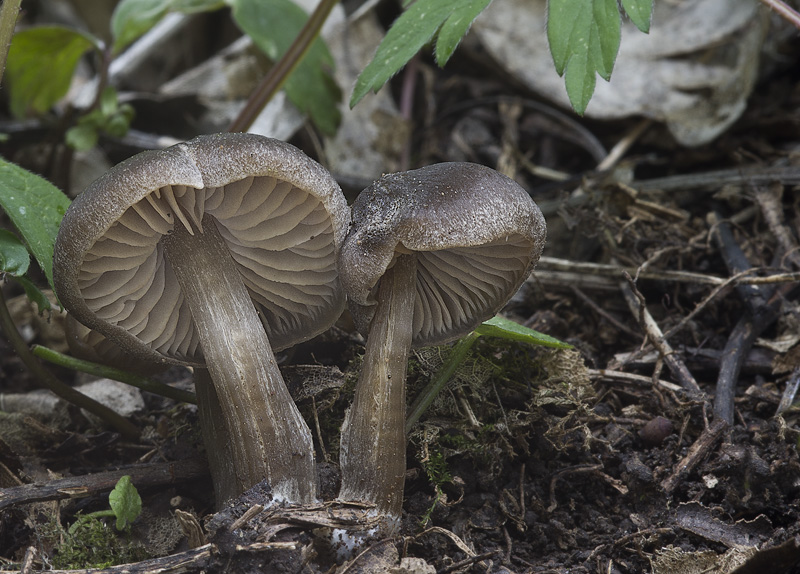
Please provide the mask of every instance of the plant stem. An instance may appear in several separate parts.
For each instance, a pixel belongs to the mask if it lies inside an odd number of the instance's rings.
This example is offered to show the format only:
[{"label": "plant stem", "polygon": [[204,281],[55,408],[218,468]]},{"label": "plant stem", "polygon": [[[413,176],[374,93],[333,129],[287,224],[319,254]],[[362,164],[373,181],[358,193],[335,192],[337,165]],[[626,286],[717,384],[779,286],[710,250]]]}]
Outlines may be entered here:
[{"label": "plant stem", "polygon": [[22,361],[38,382],[46,387],[59,397],[97,416],[118,430],[126,440],[137,440],[140,433],[139,429],[129,421],[113,410],[76,390],[58,379],[38,361],[19,334],[8,310],[4,295],[0,288],[0,327],[8,340]]},{"label": "plant stem", "polygon": [[450,380],[457,369],[465,360],[471,348],[481,335],[473,330],[453,346],[446,360],[432,378],[429,383],[417,397],[411,406],[405,424],[405,431],[407,435],[413,426],[421,416],[429,407],[441,391]]},{"label": "plant stem", "polygon": [[760,0],[766,5],[784,19],[789,22],[797,28],[800,29],[800,14],[782,0]]},{"label": "plant stem", "polygon": [[0,9],[0,82],[4,74],[8,52],[15,28],[17,18],[20,8],[21,0],[3,0]]},{"label": "plant stem", "polygon": [[116,368],[72,357],[39,345],[33,345],[32,350],[33,355],[50,363],[96,376],[116,380],[148,392],[181,402],[197,404],[197,399],[194,393],[173,387],[148,378],[144,377]]},{"label": "plant stem", "polygon": [[367,340],[364,359],[353,402],[347,413],[342,429],[340,464],[342,471],[342,485],[339,500],[375,503],[378,513],[388,518],[387,528],[392,531],[401,515],[406,464],[405,403],[405,381],[409,352],[411,348],[416,276],[416,255],[401,255],[390,269],[385,272],[378,287],[377,304]]},{"label": "plant stem", "polygon": [[321,0],[287,51],[270,70],[251,95],[240,114],[229,127],[229,132],[242,132],[247,131],[267,104],[281,88],[313,44],[329,14],[339,0]]}]

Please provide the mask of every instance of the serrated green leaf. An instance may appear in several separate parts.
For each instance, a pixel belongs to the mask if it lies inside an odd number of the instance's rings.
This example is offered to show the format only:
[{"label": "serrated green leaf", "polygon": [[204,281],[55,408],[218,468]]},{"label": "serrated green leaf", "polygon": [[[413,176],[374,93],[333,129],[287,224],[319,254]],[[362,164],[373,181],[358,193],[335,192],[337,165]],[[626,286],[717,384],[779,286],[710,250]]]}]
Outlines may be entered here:
[{"label": "serrated green leaf", "polygon": [[500,316],[496,316],[483,323],[475,329],[475,332],[483,336],[490,336],[527,343],[533,345],[537,345],[565,349],[572,348],[572,346],[557,339],[534,330]]},{"label": "serrated green leaf", "polygon": [[653,12],[653,0],[621,0],[621,3],[626,13],[631,20],[637,27],[641,31],[645,33],[649,33],[650,26]]},{"label": "serrated green leaf", "polygon": [[14,278],[23,288],[29,300],[33,301],[37,306],[40,314],[47,310],[50,310],[52,307],[50,302],[46,295],[34,284],[25,276],[19,276]]},{"label": "serrated green leaf", "polygon": [[121,0],[117,5],[112,15],[111,28],[113,39],[113,52],[118,53],[151,28],[169,12],[173,11],[187,14],[217,10],[225,5],[221,0]]},{"label": "serrated green leaf", "polygon": [[570,102],[577,113],[583,114],[595,88],[595,73],[599,73],[606,80],[610,79],[619,48],[621,21],[616,0],[550,0],[548,4],[547,33],[556,71],[565,77],[565,83]]},{"label": "serrated green leaf", "polygon": [[45,274],[52,289],[52,269],[53,247],[60,222],[71,201],[66,195],[46,180],[0,157],[0,204],[19,232],[23,240]]},{"label": "serrated green leaf", "polygon": [[67,93],[76,65],[83,54],[98,43],[88,35],[68,28],[49,26],[32,28],[21,31],[14,35],[8,54],[6,73],[7,78],[11,113],[17,117],[23,117],[30,111],[39,114],[45,113]]},{"label": "serrated green leaf", "polygon": [[137,519],[142,509],[142,500],[137,490],[131,481],[131,477],[127,475],[121,477],[114,488],[109,495],[109,504],[116,517],[116,528],[121,531]]},{"label": "serrated green leaf", "polygon": [[[447,24],[446,36],[440,48],[437,41],[436,54],[437,61],[441,66],[447,61],[463,35],[468,29],[474,19],[489,2],[485,0],[417,0],[394,22],[379,46],[373,59],[364,69],[357,80],[350,102],[351,109],[370,91],[376,92],[393,76],[425,45]],[[450,17],[455,18],[448,24]]]},{"label": "serrated green leaf", "polygon": [[490,4],[492,0],[471,0],[461,2],[444,22],[438,32],[436,42],[435,57],[437,63],[441,68],[445,65],[462,39],[467,33],[473,22],[484,9]]},{"label": "serrated green leaf", "polygon": [[7,273],[16,277],[24,275],[28,270],[30,263],[30,256],[25,246],[15,234],[5,229],[0,229],[0,272]]},{"label": "serrated green leaf", "polygon": [[[318,37],[283,86],[289,100],[302,112],[309,115],[314,124],[323,132],[329,134],[334,134],[340,120],[339,104],[341,99],[341,93],[332,76],[334,61],[324,42]],[[308,14],[291,0],[229,0],[235,22],[271,60],[277,60],[286,52],[308,19]]]}]

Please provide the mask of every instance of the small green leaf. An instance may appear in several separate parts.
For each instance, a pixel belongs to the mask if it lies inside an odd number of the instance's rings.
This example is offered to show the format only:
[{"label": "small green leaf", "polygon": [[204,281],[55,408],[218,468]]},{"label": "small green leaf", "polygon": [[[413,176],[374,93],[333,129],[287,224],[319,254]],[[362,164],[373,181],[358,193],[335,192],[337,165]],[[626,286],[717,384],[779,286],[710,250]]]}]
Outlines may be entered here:
[{"label": "small green leaf", "polygon": [[[283,87],[290,101],[302,112],[309,115],[314,123],[323,133],[334,134],[340,119],[339,105],[341,98],[341,93],[332,76],[334,60],[323,41],[317,38],[286,81]],[[290,0],[229,0],[236,23],[271,60],[276,61],[286,52],[308,19],[308,14]]]},{"label": "small green leaf", "polygon": [[568,96],[571,104],[576,113],[582,116],[593,94],[596,81],[595,74],[595,70],[587,61],[589,54],[576,54],[571,58],[565,74],[565,84]]},{"label": "small green leaf", "polygon": [[99,137],[99,133],[97,127],[88,123],[80,123],[67,130],[65,136],[65,140],[68,146],[77,151],[85,151],[91,149],[97,144]]},{"label": "small green leaf", "polygon": [[109,504],[116,517],[116,528],[121,531],[127,527],[138,518],[141,513],[142,507],[142,500],[137,490],[131,481],[131,476],[125,475],[119,479],[115,487],[109,495]]},{"label": "small green leaf", "polygon": [[609,82],[617,55],[621,39],[621,18],[616,0],[594,0],[593,11],[595,24],[590,29],[590,48],[594,54],[594,61],[597,71],[603,79]]},{"label": "small green leaf", "polygon": [[39,288],[25,276],[19,276],[14,278],[23,288],[29,300],[33,301],[37,305],[40,314],[46,310],[50,310],[52,307],[49,300]]},{"label": "small green leaf", "polygon": [[76,65],[83,54],[100,43],[87,35],[72,29],[52,26],[31,28],[14,34],[8,54],[6,74],[10,99],[10,110],[15,117],[23,117],[30,111],[39,114],[45,113],[67,93]]},{"label": "small green leaf", "polygon": [[595,88],[595,73],[599,73],[606,80],[610,79],[619,48],[620,38],[621,20],[616,0],[548,0],[547,35],[556,71],[561,75],[565,75],[565,84],[570,102],[577,113],[583,114]]},{"label": "small green leaf", "polygon": [[435,56],[437,64],[441,67],[445,65],[462,39],[467,33],[470,27],[479,14],[490,4],[491,0],[465,0],[457,5],[455,9],[445,21],[439,30],[436,43]]},{"label": "small green leaf", "polygon": [[439,34],[435,52],[437,62],[441,66],[446,63],[460,40],[480,12],[490,3],[486,0],[417,0],[395,21],[379,46],[373,59],[364,69],[357,80],[350,102],[351,109],[370,91],[376,92],[410,60],[421,48],[432,40],[437,33]]},{"label": "small green leaf", "polygon": [[71,201],[66,195],[46,180],[0,157],[0,204],[19,232],[22,238],[44,272],[52,288],[52,269],[53,247],[60,222]]},{"label": "small green leaf", "polygon": [[0,271],[16,277],[24,275],[28,270],[30,263],[30,256],[25,246],[15,234],[5,229],[0,229]]},{"label": "small green leaf", "polygon": [[131,43],[149,30],[170,11],[181,12],[187,14],[210,11],[222,8],[225,4],[220,0],[121,0],[117,5],[112,16],[111,27],[113,39],[113,51],[116,55]]},{"label": "small green leaf", "polygon": [[621,0],[621,3],[626,13],[631,20],[637,27],[641,31],[648,34],[650,26],[653,12],[653,0]]},{"label": "small green leaf", "polygon": [[514,322],[500,316],[496,316],[491,319],[487,320],[475,329],[475,332],[481,335],[497,337],[526,343],[536,345],[566,349],[572,348],[572,346],[550,336],[546,335]]}]

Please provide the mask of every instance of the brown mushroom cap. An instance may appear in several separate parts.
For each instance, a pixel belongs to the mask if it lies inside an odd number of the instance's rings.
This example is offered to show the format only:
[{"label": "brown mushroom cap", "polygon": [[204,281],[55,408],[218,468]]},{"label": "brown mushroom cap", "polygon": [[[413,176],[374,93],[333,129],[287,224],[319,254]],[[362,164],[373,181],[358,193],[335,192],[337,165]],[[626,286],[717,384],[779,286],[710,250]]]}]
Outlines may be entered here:
[{"label": "brown mushroom cap", "polygon": [[54,279],[61,301],[79,321],[110,338],[132,354],[151,361],[203,364],[202,353],[190,312],[159,241],[177,225],[200,228],[205,215],[213,216],[236,263],[274,348],[284,348],[320,333],[338,317],[344,304],[335,264],[335,254],[346,229],[349,211],[336,182],[325,169],[288,143],[250,134],[219,134],[199,137],[164,150],[140,153],[110,170],[82,193],[66,212],[56,241]]},{"label": "brown mushroom cap", "polygon": [[367,333],[374,310],[376,285],[398,254],[413,252],[417,260],[416,293],[413,322],[413,346],[439,345],[465,334],[497,312],[528,276],[541,254],[545,242],[546,226],[541,212],[524,189],[511,179],[487,167],[469,163],[442,163],[406,172],[384,176],[360,194],[352,208],[353,223],[338,257],[341,282],[350,299],[350,307],[359,330]]}]

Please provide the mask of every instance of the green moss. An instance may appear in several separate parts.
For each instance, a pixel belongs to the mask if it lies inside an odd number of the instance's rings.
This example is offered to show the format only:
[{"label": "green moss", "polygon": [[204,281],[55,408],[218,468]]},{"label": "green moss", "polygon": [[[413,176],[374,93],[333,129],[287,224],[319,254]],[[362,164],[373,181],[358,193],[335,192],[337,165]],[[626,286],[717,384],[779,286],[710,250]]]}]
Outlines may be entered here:
[{"label": "green moss", "polygon": [[130,534],[126,532],[120,533],[115,532],[113,527],[102,520],[96,519],[88,519],[82,521],[69,532],[62,529],[60,533],[60,542],[52,559],[53,568],[64,569],[103,568],[114,565],[140,561],[148,557],[146,552],[140,544],[132,540]]}]

